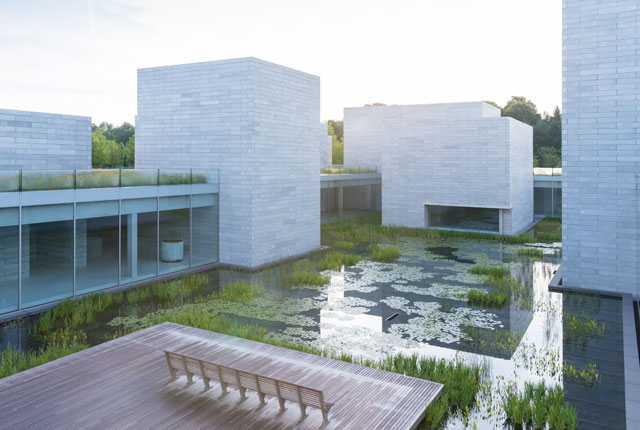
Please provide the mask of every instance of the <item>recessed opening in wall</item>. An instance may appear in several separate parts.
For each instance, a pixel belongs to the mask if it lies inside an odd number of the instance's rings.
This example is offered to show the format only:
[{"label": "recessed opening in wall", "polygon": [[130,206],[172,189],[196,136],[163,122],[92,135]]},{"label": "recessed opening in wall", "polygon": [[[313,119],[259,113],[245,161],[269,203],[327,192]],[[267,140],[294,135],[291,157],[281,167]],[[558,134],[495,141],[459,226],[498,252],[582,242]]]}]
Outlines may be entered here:
[{"label": "recessed opening in wall", "polygon": [[491,208],[458,207],[452,206],[445,206],[425,205],[425,216],[428,228],[434,228],[451,229],[473,231],[491,232],[498,233],[500,230],[500,210]]}]

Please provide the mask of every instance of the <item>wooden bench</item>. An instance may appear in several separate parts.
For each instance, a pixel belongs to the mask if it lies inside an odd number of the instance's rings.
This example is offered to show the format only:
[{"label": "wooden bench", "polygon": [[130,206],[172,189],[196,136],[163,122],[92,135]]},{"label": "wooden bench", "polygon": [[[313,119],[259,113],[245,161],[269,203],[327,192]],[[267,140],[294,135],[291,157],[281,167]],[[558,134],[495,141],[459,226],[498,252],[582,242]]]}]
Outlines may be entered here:
[{"label": "wooden bench", "polygon": [[201,377],[204,383],[204,393],[211,388],[210,381],[214,380],[219,382],[224,396],[228,394],[227,385],[238,387],[242,401],[246,400],[246,390],[251,390],[257,392],[262,407],[266,404],[265,395],[273,396],[278,399],[281,412],[285,411],[285,401],[298,402],[303,420],[306,416],[306,408],[310,406],[321,410],[324,425],[328,423],[328,414],[333,404],[324,401],[323,391],[287,382],[207,361],[164,350],[171,377],[168,383],[177,379],[177,371],[185,371],[187,378],[187,385],[193,384],[193,374]]}]

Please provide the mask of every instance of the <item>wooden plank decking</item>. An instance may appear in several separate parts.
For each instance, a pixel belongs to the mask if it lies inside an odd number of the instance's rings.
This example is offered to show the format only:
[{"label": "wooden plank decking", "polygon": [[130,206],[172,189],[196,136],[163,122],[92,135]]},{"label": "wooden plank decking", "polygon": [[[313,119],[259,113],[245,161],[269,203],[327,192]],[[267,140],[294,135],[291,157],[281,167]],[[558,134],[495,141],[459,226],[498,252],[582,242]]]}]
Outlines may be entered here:
[{"label": "wooden plank decking", "polygon": [[247,392],[249,399],[241,404],[238,391],[230,388],[231,393],[222,399],[219,384],[204,394],[199,394],[203,387],[200,380],[185,389],[185,376],[167,385],[169,373],[163,349],[179,352],[271,377],[323,390],[327,401],[334,403],[325,429],[411,429],[419,423],[425,413],[425,406],[440,395],[442,388],[440,384],[206,331],[169,323],[164,323],[100,345],[27,371],[0,380],[0,428],[67,429],[93,428],[98,429],[161,429],[296,429],[319,428],[323,425],[320,410],[308,409],[308,417],[300,422],[300,412],[296,404],[288,403],[286,412],[279,414],[278,400],[270,399],[265,407],[258,409],[259,401],[256,392]]}]

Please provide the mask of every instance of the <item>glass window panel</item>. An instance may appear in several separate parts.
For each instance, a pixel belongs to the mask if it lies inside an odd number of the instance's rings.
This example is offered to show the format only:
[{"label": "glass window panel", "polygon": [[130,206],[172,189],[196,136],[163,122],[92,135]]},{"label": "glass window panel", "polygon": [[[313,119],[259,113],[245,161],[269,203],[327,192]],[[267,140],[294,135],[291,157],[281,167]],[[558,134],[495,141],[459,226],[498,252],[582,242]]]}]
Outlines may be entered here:
[{"label": "glass window panel", "polygon": [[473,231],[480,231],[499,232],[499,209],[462,207],[440,206],[428,206],[429,222],[429,227],[466,230]]},{"label": "glass window panel", "polygon": [[556,182],[552,191],[553,195],[553,200],[552,217],[562,217],[562,186],[561,182]]},{"label": "glass window panel", "polygon": [[23,207],[22,212],[22,299],[23,307],[29,307],[73,296],[73,204],[55,205]]},{"label": "glass window panel", "polygon": [[105,201],[103,202],[96,202],[78,203],[76,207],[76,294],[83,294],[118,285],[118,229],[119,225],[118,216],[118,201]]},{"label": "glass window panel", "polygon": [[160,197],[160,272],[162,274],[190,268],[190,196],[176,196],[174,197]]},{"label": "glass window panel", "polygon": [[19,214],[18,208],[4,208],[0,210],[0,314],[17,310],[18,306],[19,278],[19,230],[18,226]]},{"label": "glass window panel", "polygon": [[193,266],[208,264],[217,262],[218,258],[218,195],[214,194],[208,194],[204,195],[193,195],[192,200],[193,207],[192,212],[193,244]]},{"label": "glass window panel", "polygon": [[122,200],[121,205],[121,223],[122,227],[121,240],[121,282],[125,283],[156,276],[157,268],[157,199],[149,198],[145,199],[138,199]]}]

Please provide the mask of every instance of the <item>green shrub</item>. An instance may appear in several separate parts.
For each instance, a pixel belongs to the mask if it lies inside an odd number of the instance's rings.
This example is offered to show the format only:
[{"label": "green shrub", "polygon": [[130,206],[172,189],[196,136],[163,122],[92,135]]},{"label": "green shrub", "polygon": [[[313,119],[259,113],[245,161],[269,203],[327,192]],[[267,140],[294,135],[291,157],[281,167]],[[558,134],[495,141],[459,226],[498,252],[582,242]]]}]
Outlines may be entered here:
[{"label": "green shrub", "polygon": [[353,254],[347,254],[340,252],[330,252],[325,255],[319,264],[319,269],[323,271],[326,270],[340,270],[342,266],[352,266],[356,264],[361,260],[360,256]]},{"label": "green shrub", "polygon": [[377,245],[373,244],[368,246],[368,251],[370,252],[371,256],[374,261],[391,263],[399,259],[401,255],[400,251],[397,247],[386,245],[388,246],[381,247]]}]

